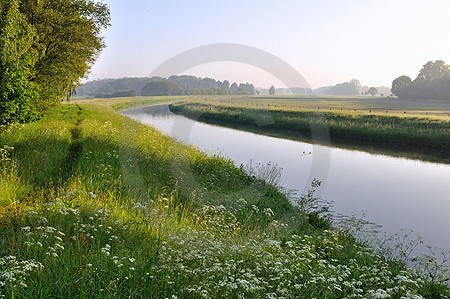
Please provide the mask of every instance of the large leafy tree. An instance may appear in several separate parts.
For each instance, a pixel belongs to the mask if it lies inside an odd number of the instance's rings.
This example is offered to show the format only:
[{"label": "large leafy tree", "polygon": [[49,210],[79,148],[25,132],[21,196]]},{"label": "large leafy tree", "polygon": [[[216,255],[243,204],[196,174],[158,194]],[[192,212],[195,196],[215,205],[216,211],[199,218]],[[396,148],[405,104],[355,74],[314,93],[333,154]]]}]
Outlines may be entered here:
[{"label": "large leafy tree", "polygon": [[435,62],[431,61],[429,61],[423,66],[414,82],[415,84],[419,84],[433,81],[438,79],[443,76],[444,76],[449,73],[450,69],[449,65],[446,65],[444,61],[442,60],[436,60]]},{"label": "large leafy tree", "polygon": [[30,81],[32,74],[30,67],[33,63],[36,54],[31,50],[31,46],[36,36],[34,28],[28,24],[19,10],[19,0],[0,0],[0,123],[19,122],[25,122],[34,120],[39,117],[39,113],[36,107],[36,101],[38,97],[38,90],[36,84]]},{"label": "large leafy tree", "polygon": [[395,79],[392,84],[392,92],[399,97],[406,97],[418,99],[431,99],[450,100],[450,66],[440,59],[435,61],[429,61],[423,66],[415,80],[411,81],[409,77],[405,76],[401,76]]},{"label": "large leafy tree", "polygon": [[408,97],[409,91],[410,86],[412,81],[410,77],[403,75],[393,80],[391,90],[393,94],[401,98],[403,98]]},{"label": "large leafy tree", "polygon": [[378,92],[378,90],[374,87],[370,87],[368,91],[368,95],[369,94],[372,96],[376,95]]},{"label": "large leafy tree", "polygon": [[49,105],[57,103],[73,93],[79,84],[79,80],[87,74],[101,50],[105,47],[104,40],[101,34],[102,30],[110,25],[110,15],[108,5],[90,0],[21,0],[20,9],[28,23],[36,29],[37,38],[32,45],[32,50],[36,52],[36,60],[32,70],[34,77],[32,81],[39,85],[41,96],[41,103],[44,108]]},{"label": "large leafy tree", "polygon": [[105,46],[101,31],[109,25],[110,19],[109,8],[105,4],[91,0],[0,0],[0,123],[31,121],[39,117],[40,113],[49,106],[58,103],[73,93],[78,85],[80,79],[86,76],[99,53]]}]

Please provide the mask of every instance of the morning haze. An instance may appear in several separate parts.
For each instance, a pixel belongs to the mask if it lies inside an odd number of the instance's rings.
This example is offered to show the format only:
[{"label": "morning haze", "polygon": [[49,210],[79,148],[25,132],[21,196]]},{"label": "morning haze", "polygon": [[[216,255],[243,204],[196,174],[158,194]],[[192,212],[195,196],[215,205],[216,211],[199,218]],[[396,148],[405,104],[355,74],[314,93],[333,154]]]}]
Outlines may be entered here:
[{"label": "morning haze", "polygon": [[[357,78],[366,86],[389,86],[394,78],[400,75],[416,76],[419,67],[431,60],[450,61],[450,40],[446,38],[450,20],[447,16],[450,6],[449,1],[323,1],[238,1],[216,2],[201,1],[189,2],[181,1],[157,3],[150,1],[117,1],[107,1],[111,8],[112,26],[105,31],[107,46],[93,69],[90,79],[146,76],[161,63],[173,56],[190,48],[206,44],[224,42],[245,44],[265,50],[281,58],[297,69],[307,80],[313,88],[331,85]],[[241,82],[251,82],[257,86],[268,88],[274,81],[271,76],[247,66],[230,63],[218,63],[201,66],[187,73],[199,76]]]},{"label": "morning haze", "polygon": [[0,298],[450,298],[450,74],[449,5],[450,1],[353,1],[246,1],[0,0]]}]

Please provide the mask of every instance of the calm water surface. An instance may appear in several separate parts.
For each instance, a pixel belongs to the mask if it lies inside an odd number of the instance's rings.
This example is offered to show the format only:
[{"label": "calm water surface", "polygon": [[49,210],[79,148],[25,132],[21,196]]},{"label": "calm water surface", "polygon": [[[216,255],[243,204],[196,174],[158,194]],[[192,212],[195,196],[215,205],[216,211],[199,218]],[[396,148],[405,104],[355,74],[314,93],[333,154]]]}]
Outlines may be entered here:
[{"label": "calm water surface", "polygon": [[170,112],[167,106],[155,106],[126,111],[122,114],[158,128],[164,133],[187,143],[197,144],[203,151],[214,151],[233,159],[237,164],[260,163],[276,162],[283,170],[281,183],[285,188],[298,190],[304,194],[314,177],[324,181],[319,193],[327,201],[333,201],[333,209],[336,214],[355,215],[360,216],[364,210],[367,214],[366,219],[383,226],[383,230],[392,233],[398,232],[401,228],[414,230],[416,234],[422,236],[426,244],[450,250],[450,166],[448,165],[377,155],[358,151],[319,146],[306,143],[264,136],[251,133],[197,122]]}]

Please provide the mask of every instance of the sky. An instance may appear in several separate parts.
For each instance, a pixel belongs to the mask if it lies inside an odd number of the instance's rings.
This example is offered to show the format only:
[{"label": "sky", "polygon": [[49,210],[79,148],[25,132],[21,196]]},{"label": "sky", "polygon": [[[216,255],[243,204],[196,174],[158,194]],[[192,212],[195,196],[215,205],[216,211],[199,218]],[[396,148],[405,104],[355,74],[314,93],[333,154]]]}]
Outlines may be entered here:
[{"label": "sky", "polygon": [[[89,80],[105,78],[138,77],[148,76],[160,65],[172,57],[192,48],[215,43],[236,43],[258,48],[280,58],[298,71],[307,81],[312,88],[346,82],[353,78],[359,79],[362,85],[373,86],[391,86],[392,80],[401,75],[407,75],[414,79],[420,69],[427,61],[440,59],[450,64],[450,40],[449,36],[450,22],[450,0],[387,0],[369,1],[365,0],[267,1],[263,0],[217,1],[104,0],[110,7],[112,25],[104,31],[106,46],[92,69]],[[222,61],[196,66],[182,73],[198,76],[253,84],[257,87],[285,87],[281,81],[259,68],[242,63]]]}]

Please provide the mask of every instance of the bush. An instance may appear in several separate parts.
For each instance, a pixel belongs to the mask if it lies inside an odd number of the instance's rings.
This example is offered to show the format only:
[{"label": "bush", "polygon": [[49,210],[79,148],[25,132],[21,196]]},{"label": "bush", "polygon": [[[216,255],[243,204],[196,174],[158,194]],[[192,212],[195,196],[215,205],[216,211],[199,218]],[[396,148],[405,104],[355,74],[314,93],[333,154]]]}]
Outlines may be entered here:
[{"label": "bush", "polygon": [[27,68],[22,66],[15,67],[11,65],[0,65],[0,121],[2,124],[9,123],[18,122],[22,123],[36,120],[40,118],[41,114],[37,108],[36,101],[38,97],[38,89],[36,85],[28,80],[29,72]]}]

